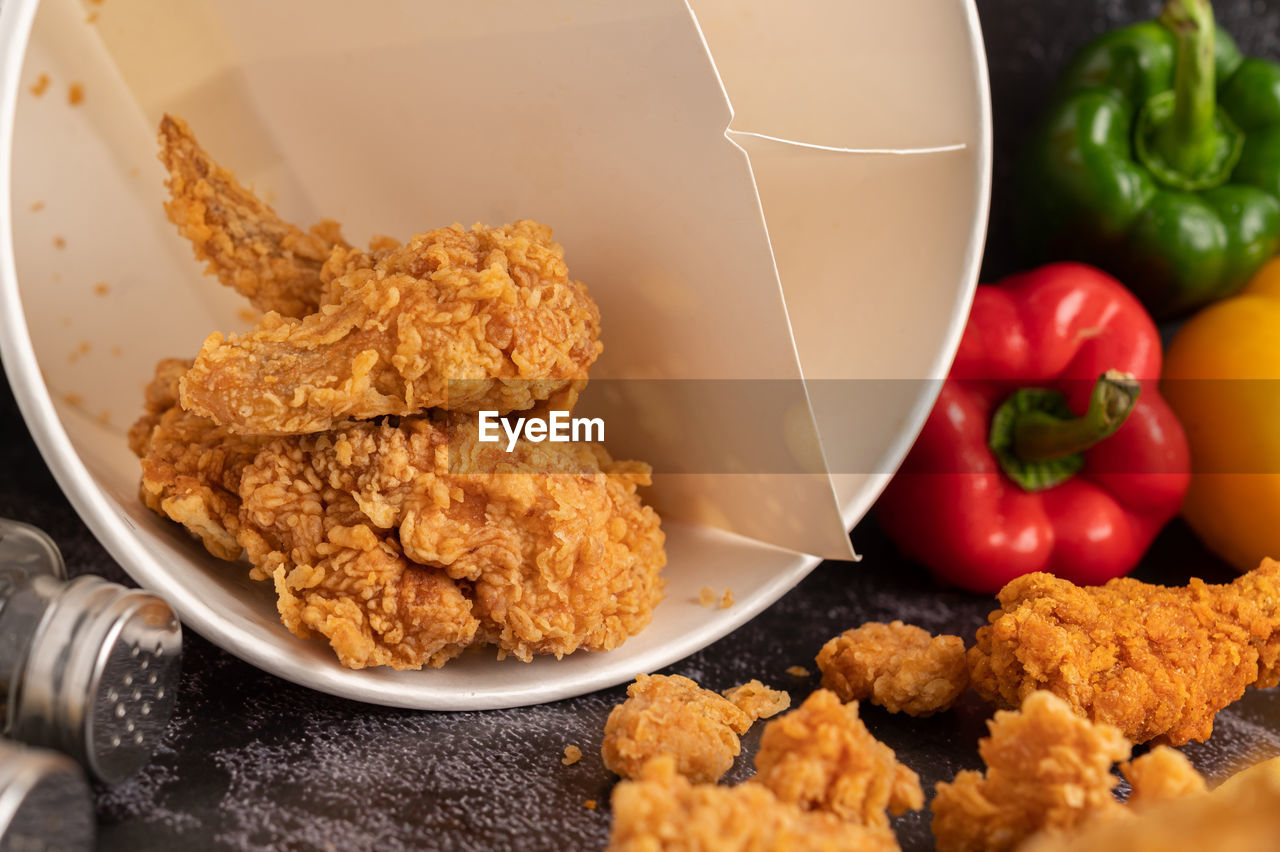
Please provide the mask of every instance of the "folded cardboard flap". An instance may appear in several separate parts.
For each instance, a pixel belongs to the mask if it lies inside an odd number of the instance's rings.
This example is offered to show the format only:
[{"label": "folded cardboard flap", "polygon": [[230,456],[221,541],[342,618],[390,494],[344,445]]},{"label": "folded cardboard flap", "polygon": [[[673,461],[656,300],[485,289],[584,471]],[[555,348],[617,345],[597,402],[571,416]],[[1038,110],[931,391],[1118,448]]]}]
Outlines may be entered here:
[{"label": "folded cardboard flap", "polygon": [[[377,233],[405,236],[448,223],[536,218],[554,226],[573,276],[586,282],[602,310],[605,350],[592,378],[663,380],[766,380],[799,385],[806,374],[827,375],[818,363],[841,364],[852,348],[832,345],[832,331],[859,309],[857,293],[876,282],[846,280],[842,266],[797,263],[811,226],[796,192],[786,193],[767,134],[828,146],[854,146],[858,121],[841,110],[813,110],[833,123],[829,129],[784,116],[771,128],[765,98],[743,90],[743,57],[726,55],[730,94],[747,102],[758,122],[727,138],[733,114],[697,22],[684,1],[605,5],[591,0],[380,3],[353,9],[337,0],[258,3],[246,0],[173,4],[155,0],[115,0],[98,27],[82,28],[89,52],[105,50],[117,76],[102,76],[93,97],[135,105],[99,119],[123,128],[112,136],[122,162],[152,162],[154,127],[165,110],[185,116],[207,147],[288,217],[306,225],[324,215],[338,218],[353,242]],[[606,441],[615,454],[645,458],[657,421],[697,430],[719,429],[745,446],[766,441],[784,424],[788,451],[807,474],[744,465],[741,473],[711,469],[697,456],[671,466],[688,474],[659,473],[651,495],[668,517],[711,524],[784,548],[835,558],[853,557],[809,401],[748,415],[684,423],[673,394],[651,396],[649,418],[634,417],[636,398],[618,400],[587,390],[586,403],[607,421]],[[839,243],[857,218],[830,213],[865,202],[822,198],[822,173],[876,172],[880,160],[790,146],[786,157],[798,159],[824,238]],[[188,328],[213,319],[234,331],[236,302],[187,261],[183,288],[201,296],[175,296],[176,326]],[[847,416],[821,429],[828,446],[868,441],[840,430]],[[926,129],[905,140],[953,148],[965,139]],[[161,350],[191,332],[158,334],[150,360],[184,353]],[[798,281],[784,298],[769,238],[773,231],[785,283],[792,265]],[[749,155],[767,165],[763,211]],[[60,363],[46,366],[52,387],[74,386]],[[158,202],[146,242],[168,229]],[[800,76],[767,82],[770,90],[794,90]],[[74,0],[58,0],[62,15],[82,14]],[[703,434],[682,447],[691,456],[708,440]],[[149,165],[141,180],[160,182],[159,168]],[[661,447],[664,458],[683,449],[677,440]],[[864,140],[873,145],[899,139],[872,133]],[[780,64],[778,74],[803,75],[804,69]],[[105,323],[119,306],[103,303]]]}]

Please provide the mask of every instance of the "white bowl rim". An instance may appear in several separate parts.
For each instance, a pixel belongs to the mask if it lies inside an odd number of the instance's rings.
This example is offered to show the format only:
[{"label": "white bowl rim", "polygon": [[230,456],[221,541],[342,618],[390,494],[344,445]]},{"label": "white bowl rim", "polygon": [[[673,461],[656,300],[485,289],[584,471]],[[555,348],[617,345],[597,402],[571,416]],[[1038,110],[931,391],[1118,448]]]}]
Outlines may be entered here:
[{"label": "white bowl rim", "polygon": [[[581,676],[527,687],[422,700],[420,692],[397,681],[361,677],[362,672],[310,668],[303,659],[256,642],[233,622],[218,616],[186,590],[169,584],[163,593],[186,625],[228,652],[265,671],[302,686],[366,703],[434,710],[480,710],[529,705],[577,696],[626,682],[638,671],[656,671],[704,648],[749,621],[801,581],[822,559],[807,554],[786,554],[789,561],[768,584],[719,619],[709,620],[706,628],[690,632],[647,653],[628,658],[627,668],[605,667]],[[107,496],[99,489],[74,448],[42,380],[18,290],[12,227],[0,227],[0,357],[21,413],[42,456],[70,503],[105,549],[137,581],[154,588],[153,578],[166,576],[166,569],[138,543]],[[961,337],[978,280],[990,206],[992,167],[992,122],[988,68],[975,0],[963,0],[978,94],[979,132],[976,142],[975,197],[971,231],[950,322],[930,366],[930,379],[941,380],[947,375]],[[39,0],[10,0],[0,5],[0,195],[0,211],[12,209],[11,164],[19,78]],[[930,381],[883,458],[885,471],[896,471],[914,442],[936,400],[941,381]],[[882,471],[840,509],[850,529],[867,512],[893,475]]]}]

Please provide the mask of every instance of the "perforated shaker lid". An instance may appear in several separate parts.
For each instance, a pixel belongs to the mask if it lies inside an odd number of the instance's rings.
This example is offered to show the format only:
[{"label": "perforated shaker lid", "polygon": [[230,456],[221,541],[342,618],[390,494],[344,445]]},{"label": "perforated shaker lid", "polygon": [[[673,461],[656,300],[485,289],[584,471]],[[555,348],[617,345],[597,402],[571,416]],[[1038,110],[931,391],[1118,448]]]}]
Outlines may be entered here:
[{"label": "perforated shaker lid", "polygon": [[166,728],[175,700],[181,660],[181,628],[175,615],[165,601],[149,593],[123,587],[90,575],[71,581],[49,606],[32,641],[10,711],[10,729],[15,740],[59,749],[79,760],[96,777],[109,784],[127,778],[149,761]]}]

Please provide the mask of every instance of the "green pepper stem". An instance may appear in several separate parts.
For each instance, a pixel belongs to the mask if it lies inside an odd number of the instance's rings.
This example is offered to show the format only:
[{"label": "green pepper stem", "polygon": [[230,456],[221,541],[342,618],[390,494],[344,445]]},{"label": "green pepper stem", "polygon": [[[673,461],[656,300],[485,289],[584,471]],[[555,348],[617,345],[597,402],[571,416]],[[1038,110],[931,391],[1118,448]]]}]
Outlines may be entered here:
[{"label": "green pepper stem", "polygon": [[1131,375],[1112,370],[1098,378],[1091,396],[1087,412],[1081,417],[1063,420],[1043,410],[1030,410],[1019,413],[1013,425],[1013,454],[1023,462],[1047,461],[1083,452],[1116,432],[1129,416],[1140,394],[1141,384]]},{"label": "green pepper stem", "polygon": [[1215,123],[1216,105],[1215,79],[1214,14],[1209,0],[1169,0],[1158,19],[1175,35],[1177,45],[1173,113],[1170,120],[1160,130],[1155,143],[1167,163],[1185,175],[1192,176],[1200,174],[1213,163],[1220,145]]}]

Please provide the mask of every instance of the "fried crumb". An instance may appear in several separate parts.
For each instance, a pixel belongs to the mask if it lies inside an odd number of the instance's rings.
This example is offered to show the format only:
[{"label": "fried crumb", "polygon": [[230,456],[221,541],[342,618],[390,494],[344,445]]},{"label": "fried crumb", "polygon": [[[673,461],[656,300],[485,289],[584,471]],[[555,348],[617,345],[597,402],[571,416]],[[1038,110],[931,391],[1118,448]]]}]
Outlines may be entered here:
[{"label": "fried crumb", "polygon": [[47,73],[41,73],[34,84],[29,87],[29,91],[36,97],[41,97],[47,90],[51,80]]},{"label": "fried crumb", "polygon": [[99,425],[106,427],[111,424],[111,416],[110,411],[104,409],[98,413],[96,420]]},{"label": "fried crumb", "polygon": [[807,678],[811,675],[811,671],[803,666],[795,665],[789,667],[785,670],[787,674],[797,678]]},{"label": "fried crumb", "polygon": [[31,212],[38,212],[42,211],[45,207],[45,201],[36,201],[31,204],[29,208]]},{"label": "fried crumb", "polygon": [[589,810],[594,810],[597,808],[597,804],[596,800],[592,799],[587,799],[584,803],[585,808]]},{"label": "fried crumb", "polygon": [[87,341],[82,341],[77,345],[77,350],[81,355],[88,354],[91,350],[91,344]]},{"label": "fried crumb", "polygon": [[754,720],[759,719],[768,719],[789,708],[791,701],[790,695],[785,691],[772,689],[757,679],[753,679],[743,684],[723,691],[722,695]]},{"label": "fried crumb", "polygon": [[569,766],[575,764],[581,760],[582,752],[578,746],[574,745],[567,745],[564,750],[564,756],[561,761],[562,765]]},{"label": "fried crumb", "polygon": [[969,672],[963,640],[955,636],[933,636],[921,628],[898,621],[887,624],[871,622],[829,640],[815,659],[823,674],[822,686],[835,692],[844,701],[867,700],[894,713],[903,712],[913,716],[927,716],[950,708],[968,684]]},{"label": "fried crumb", "polygon": [[70,84],[68,91],[68,101],[70,105],[77,105],[84,101],[84,89],[81,83],[75,82]]},{"label": "fried crumb", "polygon": [[719,606],[720,609],[726,609],[732,607],[734,604],[734,597],[731,589],[726,587],[720,601]]},{"label": "fried crumb", "polygon": [[63,396],[64,401],[69,405],[78,407],[82,405],[84,401],[83,397],[75,393],[68,393]]},{"label": "fried crumb", "polygon": [[107,296],[110,292],[110,286],[104,282],[99,282],[94,285],[93,291],[97,296]]},{"label": "fried crumb", "polygon": [[237,310],[237,318],[246,323],[256,323],[261,315],[251,309],[242,307]]},{"label": "fried crumb", "polygon": [[61,236],[54,236],[53,240],[53,244],[57,249],[61,249],[65,248],[66,244],[66,240]]},{"label": "fried crumb", "polygon": [[710,607],[715,603],[716,595],[713,588],[705,586],[700,589],[698,601],[701,606],[706,607]]},{"label": "fried crumb", "polygon": [[90,13],[86,16],[85,21],[88,24],[93,24],[97,22],[98,18],[98,14],[96,11]]},{"label": "fried crumb", "polygon": [[727,772],[740,751],[739,736],[748,730],[753,720],[750,714],[728,699],[682,676],[641,675],[627,689],[628,698],[612,710],[606,723],[601,751],[605,767],[624,778],[638,778],[641,768],[652,758],[667,754],[676,756],[678,773],[694,781],[715,782]]}]

